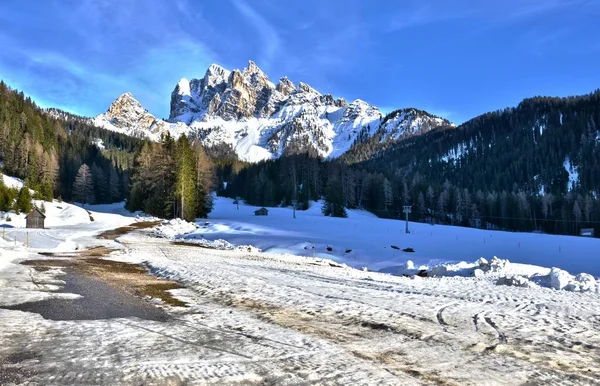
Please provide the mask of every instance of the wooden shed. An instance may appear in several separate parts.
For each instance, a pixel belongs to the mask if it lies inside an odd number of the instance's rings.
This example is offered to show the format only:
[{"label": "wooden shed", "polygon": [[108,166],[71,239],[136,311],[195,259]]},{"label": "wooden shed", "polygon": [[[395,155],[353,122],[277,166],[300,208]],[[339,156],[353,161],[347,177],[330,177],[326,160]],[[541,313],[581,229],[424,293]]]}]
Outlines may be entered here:
[{"label": "wooden shed", "polygon": [[38,208],[34,208],[31,212],[27,214],[26,219],[26,228],[30,228],[43,229],[44,227],[44,222],[46,217]]},{"label": "wooden shed", "polygon": [[258,216],[267,216],[268,214],[268,210],[264,207],[261,208],[255,211],[255,215]]},{"label": "wooden shed", "polygon": [[587,237],[594,237],[594,228],[582,228],[580,232],[580,236]]}]

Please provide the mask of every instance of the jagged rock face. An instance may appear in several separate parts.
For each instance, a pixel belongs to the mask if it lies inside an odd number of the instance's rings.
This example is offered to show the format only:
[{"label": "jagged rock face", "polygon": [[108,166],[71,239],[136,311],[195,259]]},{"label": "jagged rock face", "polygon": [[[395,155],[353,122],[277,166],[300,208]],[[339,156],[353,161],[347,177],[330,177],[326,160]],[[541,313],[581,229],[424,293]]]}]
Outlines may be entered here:
[{"label": "jagged rock face", "polygon": [[318,98],[320,104],[342,107],[346,104],[343,100],[336,100],[330,95],[323,96],[307,84],[300,82],[297,87],[286,77],[282,77],[277,85],[273,84],[260,68],[251,60],[248,65],[243,71],[235,70],[230,72],[217,65],[211,65],[202,79],[189,81],[182,79],[175,88],[171,96],[171,103],[170,120],[190,123],[194,121],[205,121],[211,117],[219,117],[227,121],[251,118],[268,118],[286,103],[298,104],[314,102]]},{"label": "jagged rock face", "polygon": [[168,131],[172,134],[178,136],[184,131],[186,126],[180,123],[171,124],[155,117],[151,114],[135,99],[131,93],[124,93],[112,103],[106,113],[97,116],[93,121],[94,124],[100,127],[119,132],[135,137],[141,138],[158,139],[163,132]]},{"label": "jagged rock face", "polygon": [[135,99],[131,93],[125,93],[112,103],[105,115],[113,125],[132,131],[141,131],[148,130],[152,132],[156,125],[157,121],[155,117],[146,111],[140,103]]},{"label": "jagged rock face", "polygon": [[380,130],[383,134],[381,141],[391,141],[416,135],[423,134],[438,127],[447,126],[454,126],[451,122],[445,119],[431,115],[424,111],[411,108],[397,110],[387,115],[381,125]]},{"label": "jagged rock face", "polygon": [[176,138],[183,133],[200,140],[207,146],[226,144],[232,146],[240,158],[247,161],[257,161],[277,157],[289,151],[313,150],[323,157],[335,158],[340,156],[356,143],[367,140],[383,130],[386,140],[396,140],[404,134],[442,125],[447,121],[419,112],[406,110],[385,119],[376,107],[360,100],[347,104],[344,99],[335,99],[331,94],[322,94],[307,84],[300,81],[297,86],[286,77],[280,78],[276,86],[254,62],[250,61],[245,69],[230,71],[214,63],[208,68],[203,78],[188,80],[184,78],[179,81],[171,95],[169,120],[165,122],[152,116],[129,94],[125,94],[117,99],[105,114],[99,116],[94,120],[100,126],[132,135],[156,139],[167,130]]}]

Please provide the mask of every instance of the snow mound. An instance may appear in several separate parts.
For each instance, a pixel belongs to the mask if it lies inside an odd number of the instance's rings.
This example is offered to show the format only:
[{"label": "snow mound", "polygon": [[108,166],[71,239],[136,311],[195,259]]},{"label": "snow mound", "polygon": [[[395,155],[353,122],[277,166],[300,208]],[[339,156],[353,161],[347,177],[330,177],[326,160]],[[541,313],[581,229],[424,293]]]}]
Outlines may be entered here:
[{"label": "snow mound", "polygon": [[260,253],[262,250],[251,245],[242,245],[236,246],[223,239],[209,240],[205,239],[202,235],[189,235],[200,227],[195,223],[191,223],[181,219],[171,219],[173,220],[164,221],[159,225],[152,229],[151,233],[155,236],[167,239],[173,241],[177,241],[212,249],[225,250],[237,250],[241,252],[256,253]]},{"label": "snow mound", "polygon": [[162,237],[171,240],[173,240],[185,234],[195,231],[198,227],[195,223],[191,223],[181,219],[174,219],[165,221],[153,229],[152,232],[155,236]]},{"label": "snow mound", "polygon": [[549,277],[550,287],[557,290],[563,290],[575,292],[598,292],[598,286],[595,278],[591,275],[585,273],[581,273],[576,276],[574,276],[565,271],[558,268],[552,268]]},{"label": "snow mound", "polygon": [[[465,262],[453,263],[443,263],[427,268],[427,276],[432,277],[474,277],[479,279],[495,281],[495,284],[528,288],[537,288],[542,287],[575,292],[600,293],[600,284],[591,274],[583,273],[574,276],[564,270],[557,268],[551,269],[532,265],[513,263],[506,259],[501,259],[494,256],[489,262],[483,257],[472,263]],[[414,275],[416,271],[412,262],[408,260],[400,274],[406,275]]]}]

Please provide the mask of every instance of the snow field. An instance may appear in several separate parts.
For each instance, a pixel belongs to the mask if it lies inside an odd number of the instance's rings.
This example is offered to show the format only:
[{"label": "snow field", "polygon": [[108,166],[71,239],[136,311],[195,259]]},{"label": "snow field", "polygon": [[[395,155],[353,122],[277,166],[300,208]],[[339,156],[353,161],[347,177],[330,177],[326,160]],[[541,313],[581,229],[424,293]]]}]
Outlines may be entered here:
[{"label": "snow field", "polygon": [[[439,278],[399,277],[373,272],[365,272],[338,265],[313,264],[310,259],[289,259],[285,256],[208,249],[170,244],[166,241],[137,234],[130,234],[120,239],[129,249],[111,258],[145,264],[154,275],[183,282],[187,289],[172,291],[174,295],[191,305],[211,303],[230,306],[249,313],[251,318],[238,327],[245,331],[257,331],[251,316],[333,345],[338,352],[357,357],[381,369],[381,363],[396,376],[407,376],[401,369],[411,369],[418,373],[438,375],[437,381],[482,384],[510,384],[528,382],[571,384],[593,384],[600,353],[596,348],[600,343],[599,325],[600,298],[594,295],[539,288],[533,289],[498,285],[484,278],[444,277]],[[331,354],[314,375],[316,380],[338,362],[339,354]],[[370,384],[385,383],[382,373],[371,375]]]},{"label": "snow field", "polygon": [[[241,204],[238,211],[230,198],[216,197],[214,209],[207,220],[198,222],[199,227],[181,233],[176,237],[189,241],[196,239],[216,240],[223,239],[234,245],[252,245],[267,253],[284,254],[331,259],[358,268],[366,267],[374,271],[380,270],[396,274],[404,274],[405,264],[409,259],[417,267],[430,268],[440,264],[465,262],[466,271],[454,273],[471,276],[479,258],[490,260],[495,257],[510,261],[512,271],[505,274],[529,276],[550,273],[544,267],[556,267],[576,274],[584,272],[600,277],[600,240],[589,238],[480,230],[469,228],[413,223],[409,224],[410,234],[406,234],[404,221],[381,219],[366,211],[349,210],[347,219],[324,217],[321,213],[321,203],[315,203],[306,211],[296,211],[296,219],[292,219],[292,210],[288,208],[269,208],[269,216],[254,216],[255,207]],[[402,252],[407,247],[414,248],[414,253]]]}]

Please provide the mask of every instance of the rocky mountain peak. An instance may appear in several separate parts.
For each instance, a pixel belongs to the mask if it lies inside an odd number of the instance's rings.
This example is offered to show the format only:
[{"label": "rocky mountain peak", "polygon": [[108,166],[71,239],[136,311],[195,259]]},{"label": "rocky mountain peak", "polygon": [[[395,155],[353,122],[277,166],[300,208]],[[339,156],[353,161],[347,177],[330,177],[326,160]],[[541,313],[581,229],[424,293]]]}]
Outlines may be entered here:
[{"label": "rocky mountain peak", "polygon": [[244,73],[251,74],[258,74],[256,73],[264,74],[254,61],[250,60],[249,59],[248,66],[244,69]]},{"label": "rocky mountain peak", "polygon": [[229,78],[231,72],[217,64],[211,64],[207,70],[204,77],[204,87],[213,87],[227,82]]},{"label": "rocky mountain peak", "polygon": [[126,114],[138,114],[146,112],[140,102],[138,102],[130,92],[126,92],[117,98],[110,106],[107,112],[108,115],[112,117],[118,117],[122,116]]},{"label": "rocky mountain peak", "polygon": [[288,78],[284,76],[285,77],[281,77],[276,87],[277,91],[281,93],[283,95],[287,96],[296,91],[296,88],[294,84]]},{"label": "rocky mountain peak", "polygon": [[290,149],[312,149],[323,157],[339,157],[358,141],[366,141],[383,131],[388,134],[376,136],[393,142],[407,135],[415,135],[447,123],[447,121],[432,116],[400,110],[384,118],[378,108],[359,99],[348,104],[342,99],[336,99],[330,94],[322,94],[304,82],[295,83],[283,76],[275,85],[254,61],[250,61],[244,70],[228,70],[216,64],[210,65],[202,78],[192,79],[180,78],[171,95],[171,109],[168,121],[157,119],[145,110],[137,100],[129,93],[119,96],[106,113],[95,118],[98,124],[107,128],[136,136],[153,139],[160,138],[161,133],[169,131],[175,138],[184,133],[200,140],[207,146],[226,144],[234,148],[242,160],[257,161],[278,156]]},{"label": "rocky mountain peak", "polygon": [[320,93],[307,84],[302,82],[299,82],[298,87],[298,91],[308,93],[312,93],[320,95]]}]

